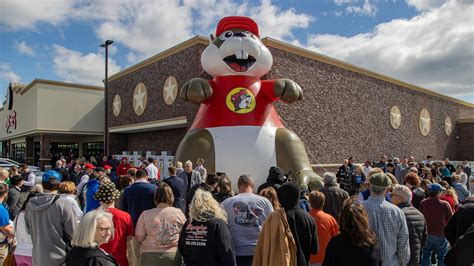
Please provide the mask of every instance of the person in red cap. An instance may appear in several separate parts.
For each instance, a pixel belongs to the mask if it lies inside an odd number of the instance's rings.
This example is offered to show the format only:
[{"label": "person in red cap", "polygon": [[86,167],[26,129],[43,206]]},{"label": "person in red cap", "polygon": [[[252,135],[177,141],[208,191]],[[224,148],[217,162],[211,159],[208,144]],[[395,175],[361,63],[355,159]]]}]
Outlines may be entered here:
[{"label": "person in red cap", "polygon": [[90,176],[93,171],[96,167],[92,164],[91,163],[87,163],[84,165],[85,173],[86,174],[82,175],[81,180],[77,187],[77,191],[79,200],[83,208],[85,201],[83,198],[82,201],[81,203],[81,199],[83,193],[83,189],[84,185],[88,183],[90,178]]}]

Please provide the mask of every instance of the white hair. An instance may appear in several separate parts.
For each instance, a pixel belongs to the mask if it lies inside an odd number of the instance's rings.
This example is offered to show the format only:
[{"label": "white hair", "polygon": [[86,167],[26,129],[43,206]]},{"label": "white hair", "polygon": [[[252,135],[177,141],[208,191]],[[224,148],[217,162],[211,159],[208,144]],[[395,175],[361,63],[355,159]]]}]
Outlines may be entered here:
[{"label": "white hair", "polygon": [[62,163],[62,160],[57,160],[56,162],[56,166],[58,166],[62,165],[63,161]]},{"label": "white hair", "polygon": [[188,160],[184,163],[185,167],[187,165],[192,165],[192,162],[189,160]]},{"label": "white hair", "polygon": [[337,183],[337,179],[335,174],[331,172],[325,172],[323,175],[324,179],[324,183],[327,184],[331,183],[335,184]]},{"label": "white hair", "polygon": [[406,186],[397,184],[392,187],[392,193],[394,193],[398,195],[402,198],[403,198],[403,203],[410,203],[412,199],[412,191]]},{"label": "white hair", "polygon": [[418,169],[415,167],[411,167],[408,172],[418,173]]},{"label": "white hair", "polygon": [[93,248],[97,247],[99,245],[95,241],[95,236],[97,224],[97,220],[103,217],[109,220],[112,226],[112,239],[114,235],[114,229],[112,215],[100,208],[93,211],[88,212],[82,217],[76,230],[74,233],[71,243],[74,247]]}]

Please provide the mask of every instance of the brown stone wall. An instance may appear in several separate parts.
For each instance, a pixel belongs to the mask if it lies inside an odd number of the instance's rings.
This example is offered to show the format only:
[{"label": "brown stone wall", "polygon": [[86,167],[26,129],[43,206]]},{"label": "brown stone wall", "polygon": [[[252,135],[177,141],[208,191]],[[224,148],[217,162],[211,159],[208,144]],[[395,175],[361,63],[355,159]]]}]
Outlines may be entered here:
[{"label": "brown stone wall", "polygon": [[[304,91],[303,101],[289,105],[279,103],[275,104],[278,113],[287,127],[297,133],[306,145],[311,163],[319,164],[338,163],[350,156],[354,156],[357,163],[367,159],[378,160],[381,154],[386,154],[390,157],[408,155],[421,159],[430,153],[436,160],[448,155],[454,161],[464,148],[459,146],[455,138],[456,127],[450,137],[444,133],[444,121],[446,116],[450,116],[453,122],[460,118],[474,118],[474,109],[440,98],[380,80],[274,48],[270,48],[274,59],[274,64],[270,73],[263,78],[289,78],[299,83]],[[177,99],[171,107],[163,102],[163,85],[167,77],[171,75],[175,76],[180,86],[193,77],[209,78],[200,66],[200,54],[206,46],[199,44],[110,82],[109,87],[108,115],[109,127],[132,124],[184,116],[188,118],[188,126],[192,123],[197,109],[196,105]],[[121,152],[125,146],[113,144],[128,141],[128,151],[165,150],[175,151],[180,139],[185,134],[183,129],[128,134],[127,140],[120,134],[110,134],[111,152]],[[143,116],[137,116],[133,110],[133,90],[140,81],[148,87],[148,102]],[[418,125],[418,117],[422,108],[427,108],[431,116],[431,131],[427,137],[421,135]],[[396,130],[391,127],[389,121],[390,109],[394,104],[400,107],[402,118],[400,128]],[[122,109],[119,117],[113,116],[112,103],[115,94],[120,94],[122,101]]]},{"label": "brown stone wall", "polygon": [[457,145],[457,155],[456,160],[463,160],[468,159],[466,160],[474,161],[474,123],[456,123],[456,130],[455,134]]},{"label": "brown stone wall", "polygon": [[[454,122],[459,115],[462,108],[463,117],[474,117],[474,109],[461,107],[456,103],[343,69],[276,49],[270,48],[274,58],[274,65],[272,71],[268,74],[268,78],[291,78],[300,84],[304,91],[303,101],[292,105],[276,103],[277,111],[289,128],[296,132],[306,145],[312,163],[337,163],[350,156],[355,156],[357,162],[361,162],[365,159],[377,160],[381,154],[386,154],[390,157],[408,155],[412,155],[420,159],[430,153],[437,159],[443,157],[448,149],[456,149],[455,146],[448,147],[448,141],[455,136],[447,136],[444,132],[444,118],[449,115]],[[431,131],[428,136],[422,136],[419,130],[418,121],[419,114],[422,108],[427,108],[431,116]],[[390,108],[394,105],[399,106],[402,116],[402,120],[400,128],[396,130],[391,127],[389,121]]]},{"label": "brown stone wall", "polygon": [[172,129],[159,131],[138,133],[128,134],[128,151],[140,151],[144,152],[149,151],[154,151],[161,154],[161,151],[172,151],[173,155],[176,150],[178,145],[180,141],[184,136],[186,132],[186,128],[181,128],[177,129]]},{"label": "brown stone wall", "polygon": [[51,137],[52,136],[43,134],[41,135],[40,136],[40,154],[39,165],[42,170],[44,170],[45,165],[49,165],[50,163],[51,158],[50,157],[50,151]]},{"label": "brown stone wall", "polygon": [[25,163],[30,165],[34,165],[34,138],[32,137],[27,137],[26,140],[26,144],[25,159]]}]

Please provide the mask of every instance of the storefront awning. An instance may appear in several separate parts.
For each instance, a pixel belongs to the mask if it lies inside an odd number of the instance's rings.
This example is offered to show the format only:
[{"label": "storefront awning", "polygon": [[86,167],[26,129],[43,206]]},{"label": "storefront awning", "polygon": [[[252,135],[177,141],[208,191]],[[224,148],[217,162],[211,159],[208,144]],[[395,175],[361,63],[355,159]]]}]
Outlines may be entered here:
[{"label": "storefront awning", "polygon": [[168,119],[151,121],[147,122],[127,125],[114,127],[109,127],[108,129],[109,133],[129,133],[144,132],[160,130],[186,127],[187,123],[187,119],[184,115],[183,117],[179,117]]}]

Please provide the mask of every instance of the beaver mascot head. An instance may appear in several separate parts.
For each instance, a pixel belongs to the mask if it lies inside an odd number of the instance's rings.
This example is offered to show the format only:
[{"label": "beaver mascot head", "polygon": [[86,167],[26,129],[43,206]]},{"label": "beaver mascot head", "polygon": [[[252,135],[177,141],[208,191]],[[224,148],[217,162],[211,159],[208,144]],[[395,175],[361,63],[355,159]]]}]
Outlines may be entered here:
[{"label": "beaver mascot head", "polygon": [[256,77],[260,77],[264,75],[271,69],[273,61],[272,55],[266,46],[261,42],[257,25],[251,18],[231,16],[222,19],[218,25],[215,36],[208,47],[204,51],[201,57],[201,63],[205,71],[213,77],[231,75],[247,75]]}]

